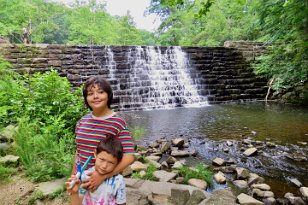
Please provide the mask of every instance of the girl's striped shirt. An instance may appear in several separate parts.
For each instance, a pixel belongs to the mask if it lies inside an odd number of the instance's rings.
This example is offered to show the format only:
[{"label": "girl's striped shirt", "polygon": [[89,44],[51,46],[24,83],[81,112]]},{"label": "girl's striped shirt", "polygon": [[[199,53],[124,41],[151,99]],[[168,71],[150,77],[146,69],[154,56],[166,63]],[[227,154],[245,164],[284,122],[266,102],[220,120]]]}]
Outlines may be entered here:
[{"label": "girl's striped shirt", "polygon": [[[101,139],[105,138],[107,134],[108,135],[116,136],[121,143],[123,147],[123,154],[133,154],[135,153],[134,149],[134,145],[131,136],[130,132],[128,128],[124,119],[116,113],[105,118],[99,118],[92,115],[92,112],[84,116],[77,122],[75,130],[76,136],[77,156],[82,167],[84,163],[85,163],[89,156],[94,157],[94,151]],[[93,157],[86,169],[95,165],[95,160]]]}]

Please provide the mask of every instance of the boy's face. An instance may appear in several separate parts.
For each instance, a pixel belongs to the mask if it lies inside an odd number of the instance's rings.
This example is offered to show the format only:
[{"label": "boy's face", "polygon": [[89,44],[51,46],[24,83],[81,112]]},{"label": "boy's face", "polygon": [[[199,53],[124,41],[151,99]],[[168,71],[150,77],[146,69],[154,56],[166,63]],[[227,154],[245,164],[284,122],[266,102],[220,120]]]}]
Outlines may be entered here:
[{"label": "boy's face", "polygon": [[102,174],[102,175],[113,171],[113,169],[117,166],[118,162],[117,158],[110,154],[104,151],[103,151],[98,154],[97,155],[95,151],[96,160],[95,165],[95,169],[98,173]]},{"label": "boy's face", "polygon": [[108,94],[102,89],[97,85],[95,84],[90,86],[87,89],[87,94],[86,98],[89,105],[92,109],[94,111],[99,111],[102,109],[108,108],[107,107],[108,99]]}]

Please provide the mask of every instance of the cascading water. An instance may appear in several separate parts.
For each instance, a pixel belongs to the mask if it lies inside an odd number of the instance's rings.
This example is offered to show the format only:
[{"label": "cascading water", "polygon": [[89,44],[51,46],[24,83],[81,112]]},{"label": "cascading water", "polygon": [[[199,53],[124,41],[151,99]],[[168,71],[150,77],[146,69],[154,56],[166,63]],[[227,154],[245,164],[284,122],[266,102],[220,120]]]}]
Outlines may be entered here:
[{"label": "cascading water", "polygon": [[189,75],[191,67],[184,52],[182,51],[180,47],[168,47],[165,51],[161,51],[159,47],[152,47],[154,46],[145,47],[137,46],[130,49],[127,55],[128,63],[130,67],[130,77],[128,87],[130,98],[123,99],[120,103],[120,107],[129,103],[133,104],[133,107],[141,109],[166,108],[170,108],[182,106],[201,106],[208,105],[206,97],[204,97],[198,94],[197,89]]}]

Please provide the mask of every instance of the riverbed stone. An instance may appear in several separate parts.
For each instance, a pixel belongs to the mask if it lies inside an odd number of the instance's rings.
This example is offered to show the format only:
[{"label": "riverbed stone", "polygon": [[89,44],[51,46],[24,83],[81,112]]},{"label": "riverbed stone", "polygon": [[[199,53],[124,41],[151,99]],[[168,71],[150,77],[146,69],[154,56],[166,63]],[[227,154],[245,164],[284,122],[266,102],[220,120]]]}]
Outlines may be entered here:
[{"label": "riverbed stone", "polygon": [[271,189],[270,186],[264,183],[260,184],[255,184],[251,185],[251,188],[254,189],[254,188],[267,191]]},{"label": "riverbed stone", "polygon": [[224,159],[217,157],[212,161],[212,164],[216,166],[220,166],[224,165],[225,162]]},{"label": "riverbed stone", "polygon": [[264,205],[264,203],[258,200],[257,200],[250,196],[246,194],[242,193],[241,194],[237,196],[237,198],[240,204],[243,205]]},{"label": "riverbed stone", "polygon": [[184,140],[183,138],[177,138],[172,140],[172,145],[176,147],[182,147],[183,146],[185,141]]},{"label": "riverbed stone", "polygon": [[262,183],[264,182],[264,178],[259,176],[260,175],[258,175],[254,173],[249,173],[249,176],[248,181],[247,181],[249,186],[251,186],[253,184],[258,183]]},{"label": "riverbed stone", "polygon": [[304,200],[308,202],[308,187],[301,187],[299,190],[301,193]]},{"label": "riverbed stone", "polygon": [[236,198],[232,192],[228,189],[218,189],[220,190],[215,190],[210,197],[202,201],[199,205],[236,205]]},{"label": "riverbed stone", "polygon": [[180,189],[174,188],[172,188],[171,191],[171,198],[173,203],[179,205],[186,205],[186,202],[189,200],[190,196],[190,192],[187,190]]},{"label": "riverbed stone", "polygon": [[7,166],[11,166],[16,167],[18,165],[20,157],[18,156],[11,155],[7,155],[3,157],[0,157],[0,164]]},{"label": "riverbed stone", "polygon": [[294,185],[298,187],[302,187],[302,184],[298,179],[294,178],[290,178],[289,181],[294,184]]},{"label": "riverbed stone", "polygon": [[198,190],[194,190],[190,196],[188,202],[187,200],[186,205],[198,205],[201,201],[205,199],[206,197],[202,191]]},{"label": "riverbed stone", "polygon": [[171,146],[171,142],[167,141],[165,141],[161,143],[161,148],[160,149],[161,153],[165,153]]},{"label": "riverbed stone", "polygon": [[60,178],[62,179],[57,179],[52,181],[39,183],[36,187],[35,190],[36,190],[42,193],[44,197],[45,197],[51,194],[63,189],[63,186],[66,181],[66,178]]},{"label": "riverbed stone", "polygon": [[142,163],[138,161],[135,161],[134,163],[130,165],[131,169],[134,171],[142,171],[142,170],[146,171],[148,166],[147,165]]},{"label": "riverbed stone", "polygon": [[174,150],[171,152],[171,156],[176,157],[186,157],[190,155],[190,153],[186,150]]},{"label": "riverbed stone", "polygon": [[207,187],[207,182],[203,180],[199,179],[191,178],[193,179],[189,179],[188,182],[189,185],[200,188],[200,189],[205,190]]},{"label": "riverbed stone", "polygon": [[216,182],[222,184],[226,182],[226,178],[224,174],[224,172],[223,174],[220,170],[218,173],[214,174],[214,178]]},{"label": "riverbed stone", "polygon": [[249,171],[247,169],[240,167],[236,167],[237,180],[238,179],[247,179],[249,176]]},{"label": "riverbed stone", "polygon": [[250,148],[249,148],[245,150],[243,154],[246,156],[249,156],[247,157],[254,155],[256,152],[257,154],[257,149],[254,147]]},{"label": "riverbed stone", "polygon": [[158,178],[160,182],[167,182],[173,179],[177,176],[177,174],[172,172],[168,172],[163,170],[158,170],[160,171],[154,171],[153,175],[157,178]]},{"label": "riverbed stone", "polygon": [[237,187],[241,189],[245,189],[248,188],[248,183],[244,180],[236,180],[232,182],[234,183],[233,184]]}]

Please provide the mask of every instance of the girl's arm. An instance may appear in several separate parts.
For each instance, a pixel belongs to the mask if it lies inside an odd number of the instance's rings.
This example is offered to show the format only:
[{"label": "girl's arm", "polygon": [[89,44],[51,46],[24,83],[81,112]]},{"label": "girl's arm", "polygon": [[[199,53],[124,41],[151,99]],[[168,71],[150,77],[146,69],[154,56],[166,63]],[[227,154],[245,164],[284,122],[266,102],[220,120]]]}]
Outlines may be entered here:
[{"label": "girl's arm", "polygon": [[84,180],[82,184],[82,188],[87,188],[87,189],[92,191],[96,190],[99,185],[106,179],[118,174],[131,164],[134,162],[135,158],[133,154],[123,154],[123,157],[119,164],[118,164],[112,172],[102,175],[101,175],[95,171],[87,175],[91,177],[86,180]]}]

